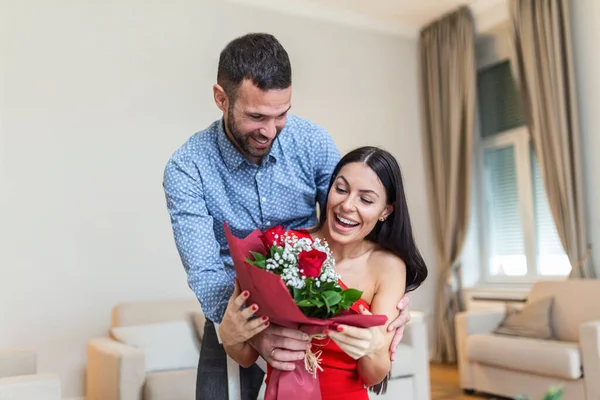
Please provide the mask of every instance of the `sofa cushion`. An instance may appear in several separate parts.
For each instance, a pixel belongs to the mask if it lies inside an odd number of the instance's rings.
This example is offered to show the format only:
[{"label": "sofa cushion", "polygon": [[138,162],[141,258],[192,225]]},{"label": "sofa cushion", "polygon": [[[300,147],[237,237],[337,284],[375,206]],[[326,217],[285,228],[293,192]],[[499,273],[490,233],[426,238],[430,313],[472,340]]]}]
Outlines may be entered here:
[{"label": "sofa cushion", "polygon": [[396,354],[396,358],[391,367],[391,379],[402,377],[415,375],[415,361],[413,347],[405,344],[401,344],[397,346]]},{"label": "sofa cushion", "polygon": [[552,318],[554,338],[561,341],[575,342],[579,342],[579,330],[582,323],[600,320],[600,301],[596,301],[600,292],[600,279],[568,279],[563,281],[539,281],[534,284],[528,297],[532,301],[550,296],[554,296],[554,301],[552,309]]},{"label": "sofa cushion", "polygon": [[467,354],[470,361],[518,371],[528,372],[533,374],[573,380],[582,378],[581,358],[578,343],[505,336],[492,334],[477,334],[469,336],[467,343]]},{"label": "sofa cushion", "polygon": [[199,349],[197,344],[194,330],[191,326],[190,321],[175,321],[171,322],[112,328],[110,333],[113,338],[119,342],[144,350],[146,372],[192,368],[197,367],[199,356]]},{"label": "sofa cushion", "polygon": [[172,371],[156,372],[148,374],[144,385],[143,396],[143,400],[195,400],[196,381],[197,375],[197,369],[188,369]]},{"label": "sofa cushion", "polygon": [[112,327],[117,327],[130,326],[173,321],[183,321],[189,319],[189,314],[195,312],[201,312],[201,308],[198,301],[194,296],[187,299],[171,300],[137,301],[120,303],[113,308],[112,313]]},{"label": "sofa cushion", "polygon": [[500,325],[494,332],[500,334],[541,339],[550,339],[553,337],[551,320],[551,313],[553,300],[552,296],[535,301],[529,302],[521,309],[515,308],[508,308],[505,318]]}]

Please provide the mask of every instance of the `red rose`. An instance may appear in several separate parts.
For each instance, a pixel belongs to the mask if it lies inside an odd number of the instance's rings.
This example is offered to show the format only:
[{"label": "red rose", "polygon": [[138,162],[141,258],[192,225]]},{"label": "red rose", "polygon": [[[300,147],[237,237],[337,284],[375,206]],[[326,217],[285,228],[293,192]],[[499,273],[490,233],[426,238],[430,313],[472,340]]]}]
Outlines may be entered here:
[{"label": "red rose", "polygon": [[323,252],[316,249],[312,249],[309,251],[301,251],[298,256],[298,262],[299,268],[303,270],[303,275],[309,278],[318,278],[321,272],[323,264],[327,257],[327,254]]},{"label": "red rose", "polygon": [[283,236],[285,233],[284,227],[278,225],[264,231],[260,236],[260,239],[268,252],[275,242],[279,246],[283,246]]},{"label": "red rose", "polygon": [[301,229],[297,230],[289,230],[288,234],[291,236],[294,235],[299,239],[306,238],[310,239],[311,241],[313,240],[311,234],[305,229]]}]

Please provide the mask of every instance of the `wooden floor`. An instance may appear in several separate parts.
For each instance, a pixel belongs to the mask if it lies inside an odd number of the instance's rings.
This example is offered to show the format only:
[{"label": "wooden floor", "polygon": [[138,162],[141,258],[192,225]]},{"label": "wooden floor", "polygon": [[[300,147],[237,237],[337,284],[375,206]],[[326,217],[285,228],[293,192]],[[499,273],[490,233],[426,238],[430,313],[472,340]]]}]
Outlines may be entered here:
[{"label": "wooden floor", "polygon": [[459,385],[459,378],[458,371],[456,366],[452,366],[437,364],[431,364],[430,369],[431,388],[432,400],[476,400],[485,399],[487,398],[471,395],[465,395]]}]

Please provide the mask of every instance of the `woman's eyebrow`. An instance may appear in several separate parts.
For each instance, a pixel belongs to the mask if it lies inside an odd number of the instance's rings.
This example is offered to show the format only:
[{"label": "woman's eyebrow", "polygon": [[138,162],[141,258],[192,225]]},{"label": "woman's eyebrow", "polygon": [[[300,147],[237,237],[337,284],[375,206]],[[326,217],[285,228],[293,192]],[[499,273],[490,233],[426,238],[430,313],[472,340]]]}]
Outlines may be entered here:
[{"label": "woman's eyebrow", "polygon": [[[361,193],[363,193],[374,194],[375,196],[380,197],[375,191],[368,189],[362,189],[358,191]],[[339,179],[342,179],[347,186],[351,186],[350,185],[348,181],[343,175],[338,176]]]}]

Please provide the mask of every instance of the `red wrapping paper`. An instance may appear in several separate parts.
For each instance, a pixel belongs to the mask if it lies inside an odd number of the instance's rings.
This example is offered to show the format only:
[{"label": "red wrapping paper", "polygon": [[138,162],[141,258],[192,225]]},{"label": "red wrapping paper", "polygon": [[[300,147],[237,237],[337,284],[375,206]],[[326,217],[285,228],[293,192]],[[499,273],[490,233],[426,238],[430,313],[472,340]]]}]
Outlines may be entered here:
[{"label": "red wrapping paper", "polygon": [[[306,317],[295,303],[291,294],[283,281],[278,275],[259,268],[246,262],[246,258],[254,251],[265,255],[267,252],[260,238],[261,232],[257,229],[243,239],[235,237],[225,223],[224,230],[241,290],[248,290],[250,294],[247,304],[256,303],[259,307],[257,316],[267,316],[271,323],[292,329],[299,329],[310,335],[321,333],[326,328],[334,329],[338,324],[342,324],[364,328],[384,325],[388,318],[383,315],[366,315],[354,314],[342,315],[327,319],[318,319]],[[283,371],[274,369],[269,379],[265,396],[265,400],[283,400],[295,398],[309,400],[321,400],[318,378],[314,378],[305,368],[304,361],[300,360],[293,371]]]}]

